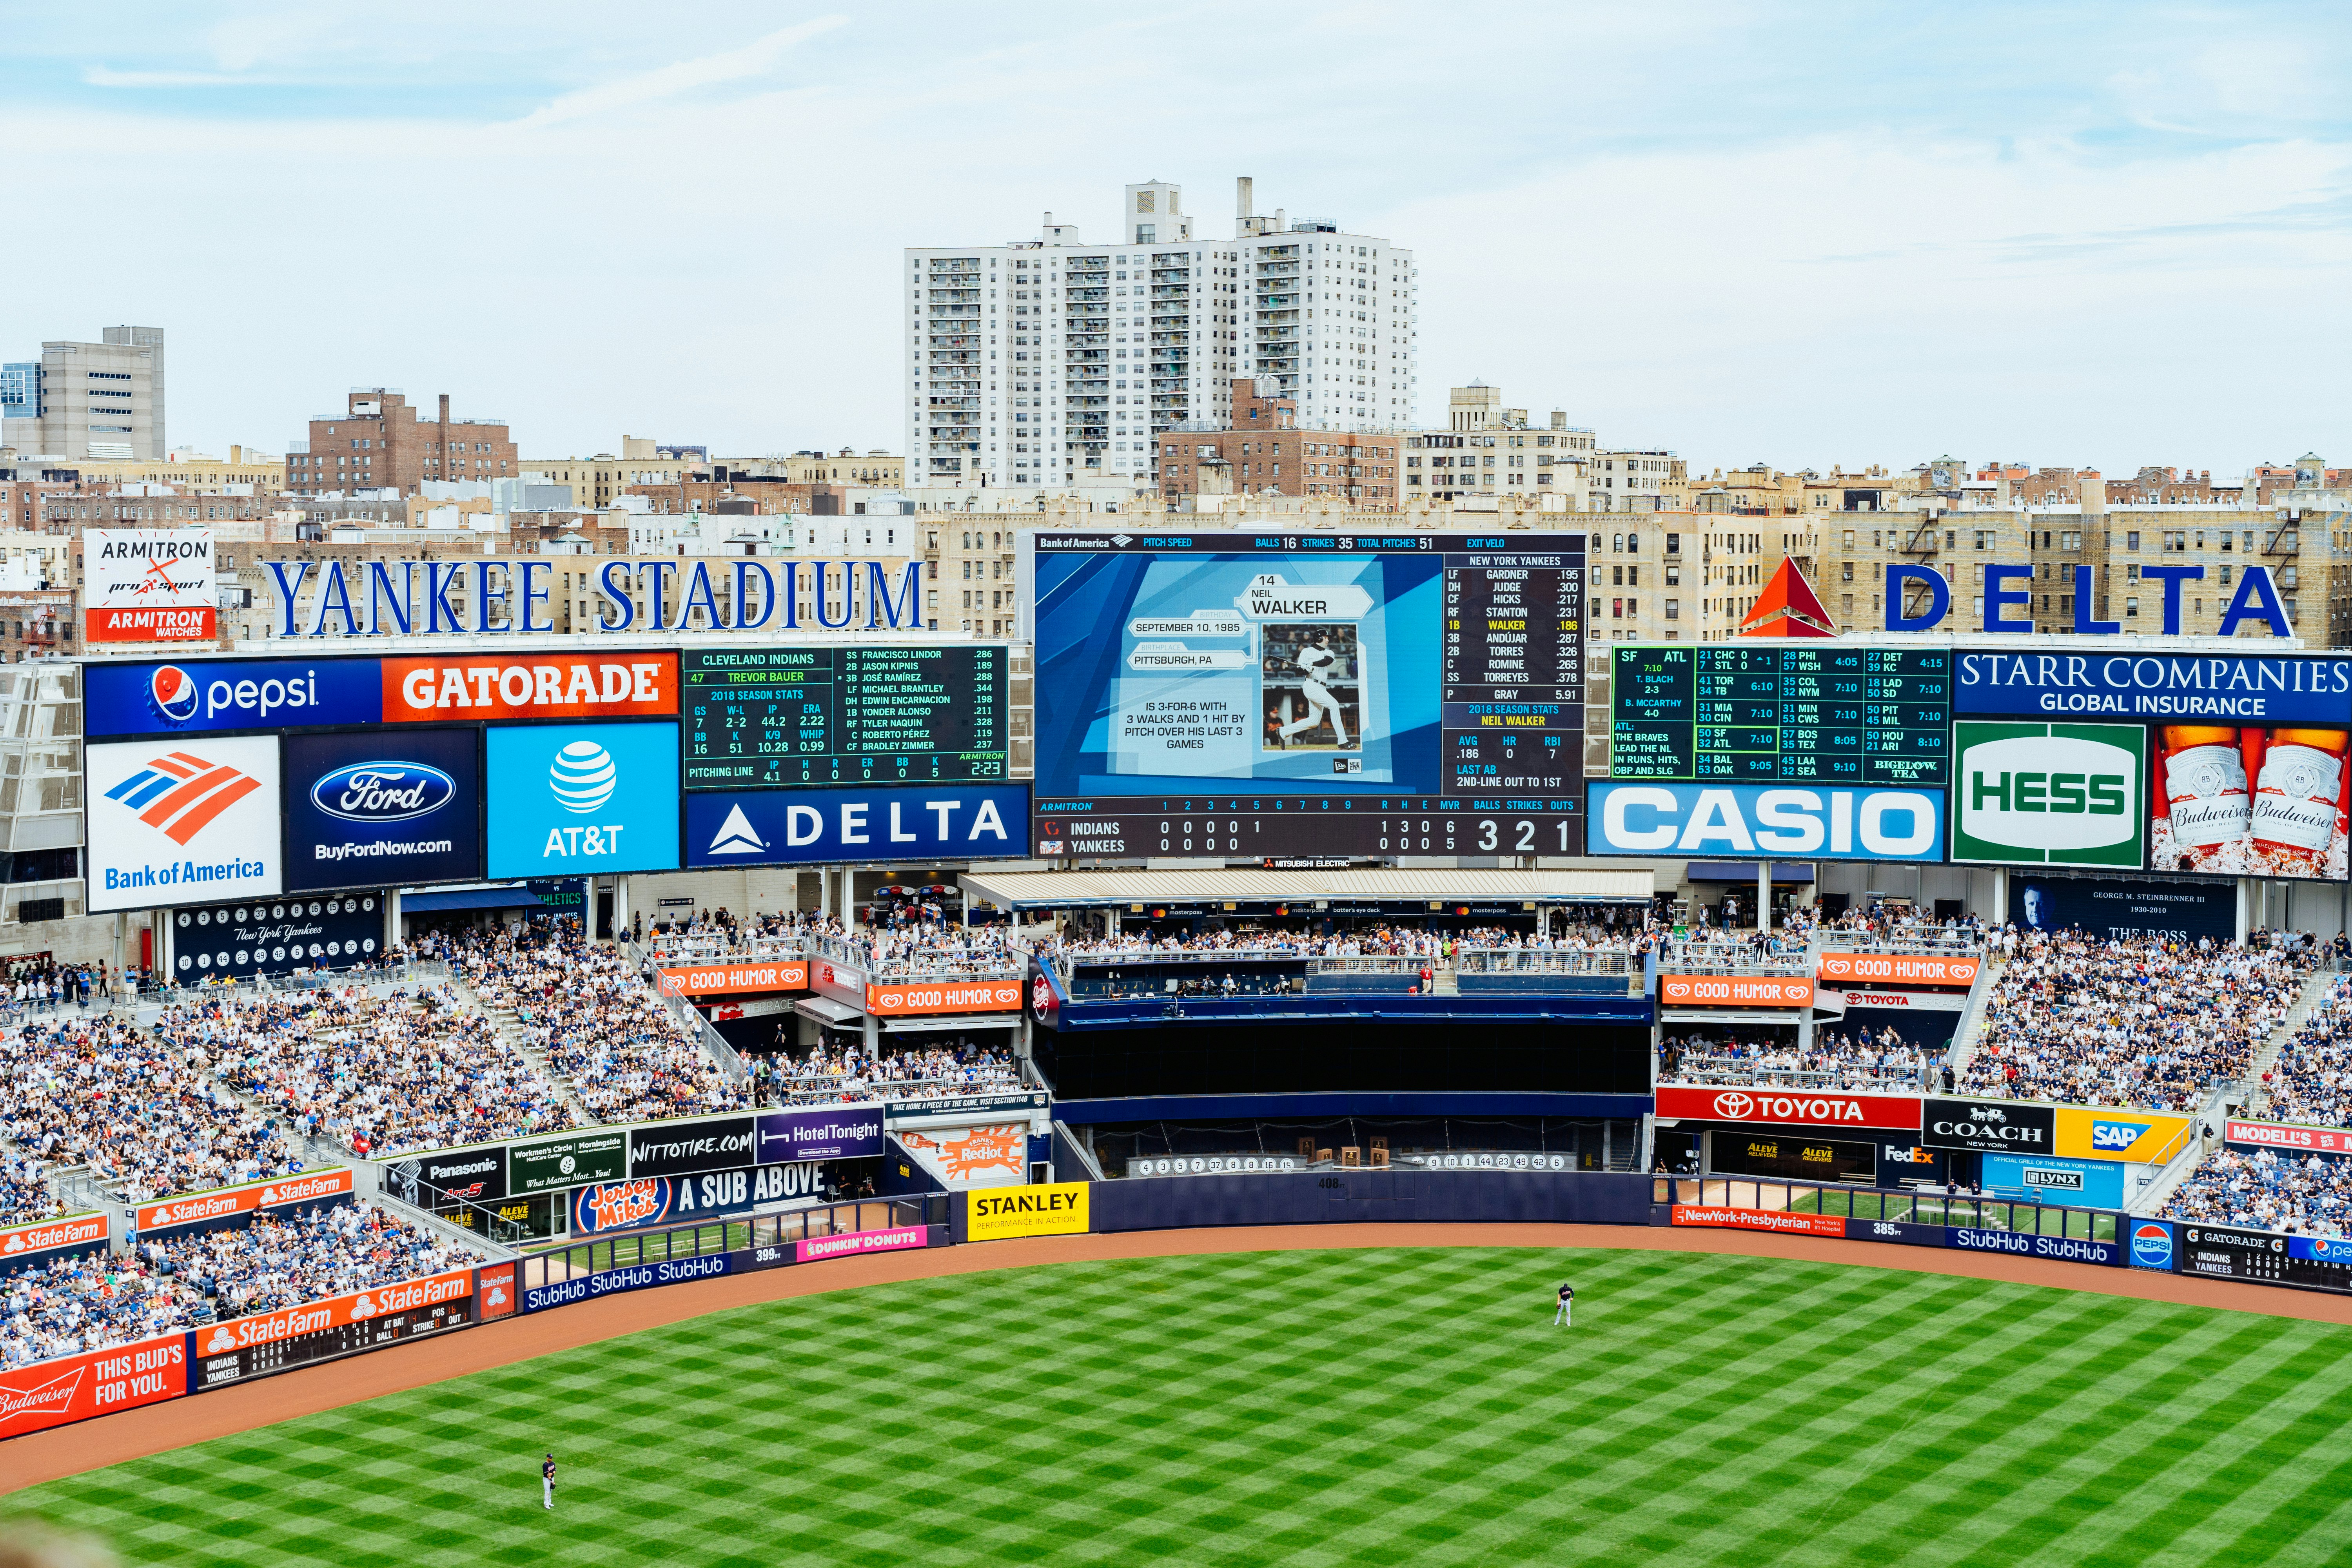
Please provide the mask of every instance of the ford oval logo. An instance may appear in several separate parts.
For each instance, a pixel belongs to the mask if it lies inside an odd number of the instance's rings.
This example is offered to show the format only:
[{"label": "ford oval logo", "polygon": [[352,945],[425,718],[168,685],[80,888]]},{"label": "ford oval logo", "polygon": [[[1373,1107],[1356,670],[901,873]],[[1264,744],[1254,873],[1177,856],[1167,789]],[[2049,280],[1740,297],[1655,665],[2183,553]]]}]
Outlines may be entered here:
[{"label": "ford oval logo", "polygon": [[355,822],[383,823],[425,816],[449,803],[456,794],[453,778],[439,769],[411,762],[379,761],[350,764],[329,773],[317,781],[310,793],[314,805],[329,816]]}]

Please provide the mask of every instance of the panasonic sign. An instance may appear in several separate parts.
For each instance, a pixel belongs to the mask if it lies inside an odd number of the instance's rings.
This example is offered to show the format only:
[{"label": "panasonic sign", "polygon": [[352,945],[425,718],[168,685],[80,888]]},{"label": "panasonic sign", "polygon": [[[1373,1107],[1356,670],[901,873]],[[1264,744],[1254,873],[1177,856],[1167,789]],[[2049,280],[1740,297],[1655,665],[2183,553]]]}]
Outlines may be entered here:
[{"label": "panasonic sign", "polygon": [[2085,865],[2137,869],[2143,865],[2144,795],[2147,731],[2137,725],[1958,721],[1954,726],[1955,773],[1952,858],[1955,861],[2039,865]]},{"label": "panasonic sign", "polygon": [[1945,792],[1939,789],[1877,789],[1598,781],[1588,787],[1591,799],[1588,852],[1594,855],[1793,857],[1824,859],[1937,861],[1943,858]]}]

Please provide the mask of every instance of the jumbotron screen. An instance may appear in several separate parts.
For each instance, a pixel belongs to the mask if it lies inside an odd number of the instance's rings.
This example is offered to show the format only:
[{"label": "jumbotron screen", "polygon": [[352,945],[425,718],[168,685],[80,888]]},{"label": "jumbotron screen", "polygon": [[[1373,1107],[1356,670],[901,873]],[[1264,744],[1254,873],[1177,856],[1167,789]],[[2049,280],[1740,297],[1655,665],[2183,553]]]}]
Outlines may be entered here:
[{"label": "jumbotron screen", "polygon": [[1364,535],[1221,531],[1165,534],[1039,532],[1027,538],[1036,641],[1035,854],[1073,859],[1166,855],[1372,857],[1403,854],[1573,854],[1582,851],[1584,535],[1511,533]]}]

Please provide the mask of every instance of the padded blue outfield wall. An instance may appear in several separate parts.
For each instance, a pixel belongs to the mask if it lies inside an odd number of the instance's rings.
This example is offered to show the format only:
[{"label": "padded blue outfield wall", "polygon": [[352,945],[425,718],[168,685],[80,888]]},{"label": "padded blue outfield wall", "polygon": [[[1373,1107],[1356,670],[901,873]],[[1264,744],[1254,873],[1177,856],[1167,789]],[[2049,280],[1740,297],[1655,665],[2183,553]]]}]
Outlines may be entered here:
[{"label": "padded blue outfield wall", "polygon": [[1230,1226],[1373,1222],[1502,1223],[1650,1224],[1652,1177],[1628,1173],[1345,1169],[1341,1171],[1127,1178],[1094,1184],[1091,1200],[1095,1233]]}]

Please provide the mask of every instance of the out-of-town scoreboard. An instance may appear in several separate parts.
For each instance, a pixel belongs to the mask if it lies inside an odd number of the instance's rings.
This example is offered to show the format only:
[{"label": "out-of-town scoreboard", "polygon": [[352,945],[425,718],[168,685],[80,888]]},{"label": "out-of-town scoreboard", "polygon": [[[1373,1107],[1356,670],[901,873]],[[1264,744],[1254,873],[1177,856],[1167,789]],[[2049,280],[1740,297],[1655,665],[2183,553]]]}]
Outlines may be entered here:
[{"label": "out-of-town scoreboard", "polygon": [[1948,784],[1953,657],[1948,649],[1822,647],[1747,647],[1732,645],[1626,646],[1613,649],[1611,775],[1613,779],[1839,784],[1941,786]]},{"label": "out-of-town scoreboard", "polygon": [[1002,781],[1007,770],[1006,648],[1000,644],[867,647],[835,647],[686,650],[679,655],[683,783],[687,791],[835,786],[840,784]]}]

